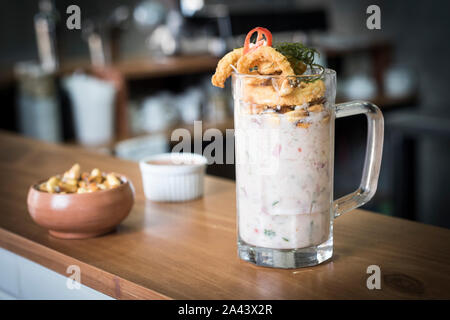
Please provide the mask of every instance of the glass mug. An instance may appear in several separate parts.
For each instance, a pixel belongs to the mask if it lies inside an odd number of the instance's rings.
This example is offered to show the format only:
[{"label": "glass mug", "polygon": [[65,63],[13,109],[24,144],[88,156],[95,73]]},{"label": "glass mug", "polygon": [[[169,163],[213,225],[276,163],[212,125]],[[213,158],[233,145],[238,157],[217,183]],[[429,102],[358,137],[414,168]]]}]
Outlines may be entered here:
[{"label": "glass mug", "polygon": [[[336,88],[336,72],[325,68],[321,73],[291,77],[233,74],[232,81],[235,128],[238,249],[239,257],[256,265],[279,268],[295,268],[317,265],[331,258],[333,253],[333,219],[364,204],[371,199],[376,190],[382,156],[384,120],[379,108],[370,102],[358,101],[335,104]],[[333,201],[334,133],[334,119],[364,113],[368,121],[368,135],[364,167],[360,186],[356,191]]]}]

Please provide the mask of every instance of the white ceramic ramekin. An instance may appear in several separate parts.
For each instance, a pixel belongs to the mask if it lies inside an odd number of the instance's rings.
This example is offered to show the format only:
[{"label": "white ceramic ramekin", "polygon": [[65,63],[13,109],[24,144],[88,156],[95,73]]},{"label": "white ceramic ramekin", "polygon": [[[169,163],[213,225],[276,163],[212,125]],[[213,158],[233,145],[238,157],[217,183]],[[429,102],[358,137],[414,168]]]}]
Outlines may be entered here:
[{"label": "white ceramic ramekin", "polygon": [[[207,160],[204,156],[198,154],[188,153],[165,153],[144,158],[140,162],[140,168],[143,181],[144,193],[148,200],[166,202],[175,202],[191,200],[199,197],[203,195],[204,178],[206,168]],[[175,164],[152,164],[151,161],[167,161],[177,163]]]}]

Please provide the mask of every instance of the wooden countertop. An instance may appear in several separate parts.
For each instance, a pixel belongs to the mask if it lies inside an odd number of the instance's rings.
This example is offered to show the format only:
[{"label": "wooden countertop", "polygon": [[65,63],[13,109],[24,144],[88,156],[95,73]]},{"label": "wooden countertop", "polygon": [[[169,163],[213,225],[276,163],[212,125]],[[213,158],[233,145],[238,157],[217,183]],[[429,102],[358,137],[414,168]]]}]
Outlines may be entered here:
[{"label": "wooden countertop", "polygon": [[[357,209],[337,219],[335,225],[335,254],[332,260],[319,266],[293,270],[284,270],[259,267],[239,260],[237,256],[235,221],[235,186],[233,182],[207,176],[205,196],[199,200],[178,204],[153,203],[145,200],[137,164],[89,152],[80,148],[46,144],[2,132],[0,138],[0,246],[65,275],[68,265],[76,264],[81,267],[81,283],[116,298],[181,299],[366,299],[450,298],[450,230],[384,216]],[[45,230],[33,223],[27,212],[26,197],[29,185],[40,179],[65,170],[77,161],[85,168],[99,167],[103,170],[124,173],[133,181],[136,191],[136,203],[130,215],[113,234],[87,240],[62,240],[50,237]],[[380,265],[382,278],[381,290],[367,290],[366,285],[368,265]]]}]

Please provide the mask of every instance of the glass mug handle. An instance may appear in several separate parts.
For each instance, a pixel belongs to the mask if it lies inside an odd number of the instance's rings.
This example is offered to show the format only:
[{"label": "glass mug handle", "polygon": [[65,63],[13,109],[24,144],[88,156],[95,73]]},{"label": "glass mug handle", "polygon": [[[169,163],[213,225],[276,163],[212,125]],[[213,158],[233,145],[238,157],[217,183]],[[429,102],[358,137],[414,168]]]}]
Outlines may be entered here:
[{"label": "glass mug handle", "polygon": [[359,114],[365,114],[367,118],[368,128],[366,149],[363,172],[361,182],[359,188],[354,192],[344,196],[338,199],[333,202],[334,208],[334,216],[335,218],[364,204],[372,198],[376,191],[380,169],[383,145],[384,127],[384,123],[383,116],[379,108],[371,102],[363,101],[353,101],[335,105],[335,109],[336,119]]}]

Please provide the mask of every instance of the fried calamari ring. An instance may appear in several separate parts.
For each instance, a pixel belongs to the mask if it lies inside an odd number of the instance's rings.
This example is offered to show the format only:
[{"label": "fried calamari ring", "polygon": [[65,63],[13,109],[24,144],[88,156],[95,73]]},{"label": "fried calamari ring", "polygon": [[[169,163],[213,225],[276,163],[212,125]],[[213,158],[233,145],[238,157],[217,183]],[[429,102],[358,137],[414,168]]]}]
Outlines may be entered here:
[{"label": "fried calamari ring", "polygon": [[[274,74],[284,76],[295,76],[295,73],[286,57],[282,54],[272,47],[266,46],[262,46],[238,59],[237,68],[238,72],[242,74],[265,74],[263,75]],[[280,77],[278,82],[275,86],[279,89],[277,93],[281,96],[289,95],[294,89],[290,84],[288,79]]]},{"label": "fried calamari ring", "polygon": [[326,88],[324,82],[320,79],[313,82],[303,84],[300,86],[293,88],[292,94],[282,96],[278,93],[277,89],[270,85],[264,86],[249,84],[245,84],[241,89],[240,94],[244,102],[270,106],[291,106],[302,105],[305,103],[309,103],[321,99],[325,94]]},{"label": "fried calamari ring", "polygon": [[232,65],[236,67],[238,60],[243,56],[243,48],[235,49],[224,56],[219,62],[216,69],[215,73],[212,78],[212,84],[217,87],[223,88],[226,80],[231,74],[233,71]]},{"label": "fried calamari ring", "polygon": [[266,46],[262,46],[251,52],[242,56],[239,60],[237,64],[237,69],[239,73],[245,74],[254,73],[253,70],[260,65],[270,63],[280,71],[285,76],[291,76],[295,75],[295,74],[289,62],[285,56],[272,47]]}]

